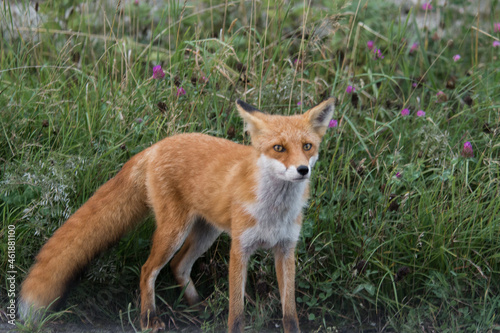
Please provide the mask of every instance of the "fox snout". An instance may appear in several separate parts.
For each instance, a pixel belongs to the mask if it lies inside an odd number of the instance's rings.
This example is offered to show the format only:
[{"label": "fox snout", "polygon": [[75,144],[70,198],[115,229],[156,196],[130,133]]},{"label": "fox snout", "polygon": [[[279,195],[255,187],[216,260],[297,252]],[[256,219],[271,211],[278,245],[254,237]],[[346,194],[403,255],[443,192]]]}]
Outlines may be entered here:
[{"label": "fox snout", "polygon": [[299,175],[298,179],[296,178],[298,177],[291,177],[296,179],[293,180],[300,180],[308,179],[310,177],[312,169],[318,157],[317,155],[313,155],[309,160],[307,164],[301,164],[296,167],[294,166],[289,167],[290,171],[289,170],[289,175],[291,170],[293,174],[294,174],[298,173]]},{"label": "fox snout", "polygon": [[304,176],[308,174],[309,172],[309,167],[305,165],[301,165],[297,167],[297,172],[302,176]]},{"label": "fox snout", "polygon": [[307,165],[302,165],[302,164],[298,166],[290,166],[286,169],[285,174],[285,179],[289,181],[297,182],[301,182],[310,178],[311,172],[310,174],[311,167]]}]

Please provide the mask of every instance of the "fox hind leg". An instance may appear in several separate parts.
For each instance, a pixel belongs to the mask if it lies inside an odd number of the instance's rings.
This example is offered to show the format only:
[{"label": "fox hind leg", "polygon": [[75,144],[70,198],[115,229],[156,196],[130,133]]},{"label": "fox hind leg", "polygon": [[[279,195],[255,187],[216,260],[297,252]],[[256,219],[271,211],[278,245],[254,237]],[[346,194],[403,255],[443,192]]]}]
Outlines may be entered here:
[{"label": "fox hind leg", "polygon": [[185,290],[184,295],[187,302],[191,305],[199,303],[200,299],[192,280],[190,276],[191,270],[194,263],[201,255],[207,251],[219,235],[220,235],[221,231],[207,222],[202,218],[198,218],[194,224],[183,246],[171,261],[170,265],[177,281]]},{"label": "fox hind leg", "polygon": [[141,298],[141,325],[142,329],[150,329],[154,332],[165,329],[165,325],[156,314],[155,297],[155,282],[159,272],[181,246],[189,232],[192,222],[188,217],[187,212],[181,214],[176,210],[177,215],[172,217],[170,213],[166,216],[159,216],[156,213],[157,228],[153,235],[151,252],[146,263],[142,266],[140,282]]}]

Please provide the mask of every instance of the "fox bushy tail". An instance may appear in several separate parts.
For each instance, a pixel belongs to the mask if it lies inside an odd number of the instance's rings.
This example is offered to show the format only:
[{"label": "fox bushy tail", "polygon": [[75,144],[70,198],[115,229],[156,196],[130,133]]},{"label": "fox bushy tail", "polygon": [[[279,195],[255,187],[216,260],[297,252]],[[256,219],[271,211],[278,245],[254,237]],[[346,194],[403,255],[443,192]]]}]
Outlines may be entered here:
[{"label": "fox bushy tail", "polygon": [[40,310],[54,304],[63,297],[69,285],[81,271],[95,256],[115,243],[128,231],[141,222],[148,211],[146,199],[144,163],[145,152],[141,152],[125,164],[120,172],[96,191],[94,195],[59,228],[42,248],[37,256],[36,261],[22,285],[18,305],[19,316],[23,319],[31,317],[38,318]]}]

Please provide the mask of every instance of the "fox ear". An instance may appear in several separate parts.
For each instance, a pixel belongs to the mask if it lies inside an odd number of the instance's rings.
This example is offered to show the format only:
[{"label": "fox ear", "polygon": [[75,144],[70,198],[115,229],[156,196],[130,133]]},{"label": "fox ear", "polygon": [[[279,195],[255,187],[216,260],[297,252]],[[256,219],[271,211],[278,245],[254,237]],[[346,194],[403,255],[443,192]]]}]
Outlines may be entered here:
[{"label": "fox ear", "polygon": [[307,118],[315,132],[322,137],[325,134],[334,111],[335,98],[331,97],[316,106],[307,111],[304,115]]},{"label": "fox ear", "polygon": [[253,106],[242,101],[237,98],[236,104],[238,111],[240,115],[244,120],[246,124],[245,129],[250,132],[250,136],[251,135],[255,134],[264,128],[265,124],[264,120],[262,118],[263,113],[259,110]]}]

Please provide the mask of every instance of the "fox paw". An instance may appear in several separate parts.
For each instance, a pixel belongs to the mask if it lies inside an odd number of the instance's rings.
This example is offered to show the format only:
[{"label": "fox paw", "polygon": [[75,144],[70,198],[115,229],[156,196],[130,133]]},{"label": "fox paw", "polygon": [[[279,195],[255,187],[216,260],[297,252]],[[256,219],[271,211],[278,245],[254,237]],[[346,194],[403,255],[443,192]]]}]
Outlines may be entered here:
[{"label": "fox paw", "polygon": [[156,333],[160,331],[164,331],[166,327],[164,322],[163,322],[159,317],[156,316],[148,318],[144,318],[141,321],[142,330],[151,330],[151,333]]}]

